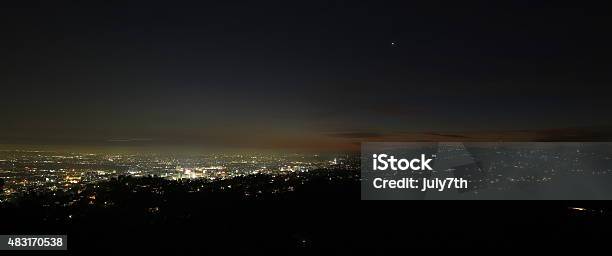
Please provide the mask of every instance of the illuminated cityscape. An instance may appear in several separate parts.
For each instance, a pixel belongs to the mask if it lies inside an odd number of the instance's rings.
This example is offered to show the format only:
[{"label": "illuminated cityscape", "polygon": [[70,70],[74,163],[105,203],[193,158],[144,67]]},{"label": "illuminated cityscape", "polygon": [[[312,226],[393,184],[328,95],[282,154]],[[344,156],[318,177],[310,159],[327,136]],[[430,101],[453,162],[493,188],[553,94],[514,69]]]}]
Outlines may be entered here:
[{"label": "illuminated cityscape", "polygon": [[[612,235],[612,61],[611,9],[608,4],[583,1],[484,1],[480,3],[417,1],[157,1],[12,1],[1,8],[0,85],[0,254],[6,250],[56,250],[73,256],[95,252],[143,255],[203,255],[220,249],[222,256],[235,249],[243,251],[310,248],[364,254],[368,248],[380,255],[388,248],[398,248],[404,254],[422,249],[434,254],[447,247],[454,254],[540,247],[548,251],[572,245],[582,251],[593,246],[608,249]],[[61,246],[44,244],[51,238],[66,241]]]},{"label": "illuminated cityscape", "polygon": [[[252,176],[305,178],[312,175],[313,171],[331,171],[332,175],[343,170],[352,171],[355,176],[353,181],[358,182],[357,171],[360,165],[360,158],[354,154],[258,153],[165,154],[159,153],[87,153],[23,150],[0,150],[0,178],[3,182],[3,201],[7,201],[28,193],[49,193],[54,194],[64,191],[79,191],[87,187],[120,178],[140,179],[151,178],[161,181],[176,182],[193,181],[204,187],[193,187],[198,191],[211,184],[220,181],[230,181]],[[609,153],[609,145],[604,143],[595,143],[584,145],[574,143],[564,144],[542,144],[532,143],[506,144],[484,147],[465,143],[438,143],[432,176],[467,178],[471,188],[464,192],[475,194],[508,193],[520,187],[544,185],[580,179],[584,182],[593,182],[606,180],[612,178],[612,159]],[[288,185],[282,191],[293,191],[296,187]],[[252,193],[244,191],[245,198]],[[421,149],[415,149],[414,153],[419,153]]]},{"label": "illuminated cityscape", "polygon": [[323,156],[315,154],[264,154],[246,153],[191,155],[138,154],[64,153],[49,151],[0,150],[0,178],[4,180],[4,190],[5,200],[26,192],[48,192],[79,189],[87,185],[110,180],[112,178],[128,176],[133,178],[152,177],[175,181],[187,179],[198,179],[209,182],[253,175],[266,175],[272,177],[295,173],[306,173],[313,170],[338,169],[355,170],[359,167],[358,158],[350,155],[331,155]]}]

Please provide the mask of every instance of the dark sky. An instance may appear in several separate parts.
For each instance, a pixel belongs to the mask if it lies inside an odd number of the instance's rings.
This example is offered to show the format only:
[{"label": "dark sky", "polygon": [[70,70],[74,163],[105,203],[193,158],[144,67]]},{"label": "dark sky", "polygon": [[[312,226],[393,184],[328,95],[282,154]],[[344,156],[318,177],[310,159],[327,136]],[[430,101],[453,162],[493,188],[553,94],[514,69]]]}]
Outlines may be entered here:
[{"label": "dark sky", "polygon": [[420,132],[485,132],[610,126],[612,105],[608,88],[612,81],[611,63],[610,8],[603,6],[586,6],[586,2],[541,4],[536,1],[517,1],[508,5],[458,5],[457,1],[424,5],[379,1],[203,1],[189,4],[157,3],[150,1],[127,3],[123,1],[96,5],[60,4],[54,2],[0,9],[1,102],[0,143],[102,143],[154,141],[163,144],[199,143],[226,144],[245,142],[269,144],[305,141],[320,143]]}]

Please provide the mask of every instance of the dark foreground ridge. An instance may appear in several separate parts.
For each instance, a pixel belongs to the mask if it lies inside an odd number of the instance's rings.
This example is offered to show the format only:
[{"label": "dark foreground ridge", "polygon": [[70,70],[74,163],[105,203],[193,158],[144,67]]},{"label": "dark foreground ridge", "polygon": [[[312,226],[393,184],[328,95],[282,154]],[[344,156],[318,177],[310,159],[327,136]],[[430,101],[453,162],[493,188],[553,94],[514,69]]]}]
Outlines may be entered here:
[{"label": "dark foreground ridge", "polygon": [[589,248],[605,246],[612,234],[611,216],[609,202],[527,201],[490,201],[486,202],[432,201],[400,201],[388,202],[359,200],[359,176],[356,171],[338,170],[327,170],[281,176],[250,176],[212,182],[197,180],[170,181],[154,177],[139,178],[121,177],[102,183],[94,184],[78,191],[67,191],[63,193],[32,193],[2,207],[0,223],[5,234],[68,234],[69,251],[76,254],[113,250],[130,250],[142,252],[176,251],[195,252],[248,250],[256,248],[275,249],[342,248],[346,249],[431,248],[472,248],[563,247]]}]

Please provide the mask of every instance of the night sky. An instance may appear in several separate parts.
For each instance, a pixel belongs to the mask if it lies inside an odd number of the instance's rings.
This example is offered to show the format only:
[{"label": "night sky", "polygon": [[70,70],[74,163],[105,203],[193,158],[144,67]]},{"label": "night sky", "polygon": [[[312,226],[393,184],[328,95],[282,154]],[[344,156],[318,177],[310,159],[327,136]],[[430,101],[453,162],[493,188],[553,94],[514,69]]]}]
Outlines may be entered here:
[{"label": "night sky", "polygon": [[157,3],[153,1],[94,5],[62,4],[54,2],[0,9],[0,53],[1,59],[0,144],[93,144],[223,145],[339,147],[363,140],[416,140],[481,137],[485,134],[509,134],[520,139],[601,139],[599,132],[612,126],[610,92],[612,62],[611,9],[605,6],[586,6],[586,2],[542,4],[533,1],[517,1],[509,5],[469,5],[464,3],[408,4],[403,2],[363,1],[203,1],[189,4]]}]

